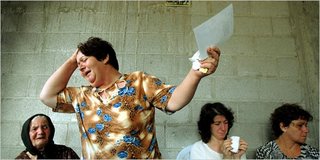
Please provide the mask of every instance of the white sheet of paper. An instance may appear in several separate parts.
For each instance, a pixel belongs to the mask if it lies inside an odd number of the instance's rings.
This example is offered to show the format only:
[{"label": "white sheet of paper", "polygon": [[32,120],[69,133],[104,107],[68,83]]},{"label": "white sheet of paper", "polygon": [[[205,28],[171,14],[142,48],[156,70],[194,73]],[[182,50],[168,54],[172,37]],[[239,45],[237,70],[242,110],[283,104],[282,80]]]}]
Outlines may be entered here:
[{"label": "white sheet of paper", "polygon": [[200,68],[198,60],[202,60],[208,57],[206,49],[211,45],[218,45],[224,42],[230,38],[233,33],[233,5],[231,4],[228,6],[220,12],[213,17],[193,29],[195,36],[198,48],[198,52],[195,53],[192,58],[188,58],[193,62],[197,62],[192,64],[194,69],[196,68],[198,69]]}]

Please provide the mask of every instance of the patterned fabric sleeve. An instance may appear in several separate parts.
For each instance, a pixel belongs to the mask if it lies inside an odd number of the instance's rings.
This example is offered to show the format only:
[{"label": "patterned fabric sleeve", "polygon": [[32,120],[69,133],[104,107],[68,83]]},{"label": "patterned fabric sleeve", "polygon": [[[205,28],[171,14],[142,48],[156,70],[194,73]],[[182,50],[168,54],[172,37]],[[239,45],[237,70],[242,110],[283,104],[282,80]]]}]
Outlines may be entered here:
[{"label": "patterned fabric sleeve", "polygon": [[305,156],[307,157],[305,158],[315,159],[319,159],[320,158],[319,155],[319,150],[318,149],[308,145],[305,146],[307,146],[306,149],[307,152]]},{"label": "patterned fabric sleeve", "polygon": [[75,111],[72,105],[73,98],[75,98],[75,94],[76,95],[80,92],[81,88],[77,87],[67,87],[58,94],[57,99],[57,103],[56,107],[52,109],[55,112],[72,113],[76,112]]},{"label": "patterned fabric sleeve", "polygon": [[264,159],[262,151],[262,147],[259,147],[256,151],[256,159]]},{"label": "patterned fabric sleeve", "polygon": [[272,144],[273,144],[271,140],[270,142],[269,142],[264,145],[260,147],[256,150],[256,159],[263,159],[270,158],[270,154],[273,154],[271,153],[274,148]]},{"label": "patterned fabric sleeve", "polygon": [[143,83],[144,81],[143,87],[145,91],[147,97],[150,101],[152,104],[152,105],[168,114],[170,114],[175,113],[166,109],[168,102],[171,97],[173,92],[176,87],[176,86],[171,85],[167,85],[159,79],[157,77],[149,75],[150,74],[144,74],[143,77]]}]

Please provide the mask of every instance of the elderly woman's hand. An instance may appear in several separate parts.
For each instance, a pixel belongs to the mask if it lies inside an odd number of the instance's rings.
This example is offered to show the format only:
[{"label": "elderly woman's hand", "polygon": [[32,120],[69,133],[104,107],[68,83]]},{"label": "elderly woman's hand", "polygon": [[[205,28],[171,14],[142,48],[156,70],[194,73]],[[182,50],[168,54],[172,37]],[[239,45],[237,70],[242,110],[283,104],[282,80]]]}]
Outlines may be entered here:
[{"label": "elderly woman's hand", "polygon": [[28,155],[31,160],[37,160],[37,155],[33,155],[29,152],[25,153]]}]

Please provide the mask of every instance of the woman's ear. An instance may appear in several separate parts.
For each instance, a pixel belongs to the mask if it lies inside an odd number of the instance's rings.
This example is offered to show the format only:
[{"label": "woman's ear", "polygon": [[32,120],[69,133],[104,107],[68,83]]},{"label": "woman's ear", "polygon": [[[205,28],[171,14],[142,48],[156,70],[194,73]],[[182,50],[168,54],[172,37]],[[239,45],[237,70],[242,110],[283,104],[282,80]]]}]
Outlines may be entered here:
[{"label": "woman's ear", "polygon": [[103,61],[104,64],[108,64],[109,59],[109,55],[107,55]]},{"label": "woman's ear", "polygon": [[284,123],[282,122],[278,125],[280,125],[280,129],[284,132],[286,132],[286,131],[288,127],[289,126],[284,126]]}]

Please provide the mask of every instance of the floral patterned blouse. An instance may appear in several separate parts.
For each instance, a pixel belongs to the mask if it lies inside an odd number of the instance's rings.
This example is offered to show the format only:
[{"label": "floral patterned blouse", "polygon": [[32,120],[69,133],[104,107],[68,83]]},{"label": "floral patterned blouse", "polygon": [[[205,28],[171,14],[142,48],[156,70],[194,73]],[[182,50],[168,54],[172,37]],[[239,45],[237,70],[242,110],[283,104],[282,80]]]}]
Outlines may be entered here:
[{"label": "floral patterned blouse", "polygon": [[[78,120],[79,128],[81,134],[82,152],[83,159],[109,159],[113,158],[118,159],[123,158],[127,159],[136,158],[148,159],[153,158],[161,158],[161,154],[159,150],[156,137],[155,122],[155,107],[169,114],[173,113],[166,110],[167,104],[176,86],[167,85],[155,77],[142,72],[137,71],[130,74],[126,74],[116,81],[114,85],[104,90],[90,86],[74,87],[68,87],[59,93],[57,101],[57,107],[52,110],[56,112],[75,112]],[[71,103],[74,110],[70,110]]]},{"label": "floral patterned blouse", "polygon": [[310,146],[306,144],[301,145],[301,154],[297,157],[293,158],[289,158],[284,154],[281,151],[275,140],[273,140],[258,148],[256,152],[256,158],[259,159],[319,159],[319,150]]}]

